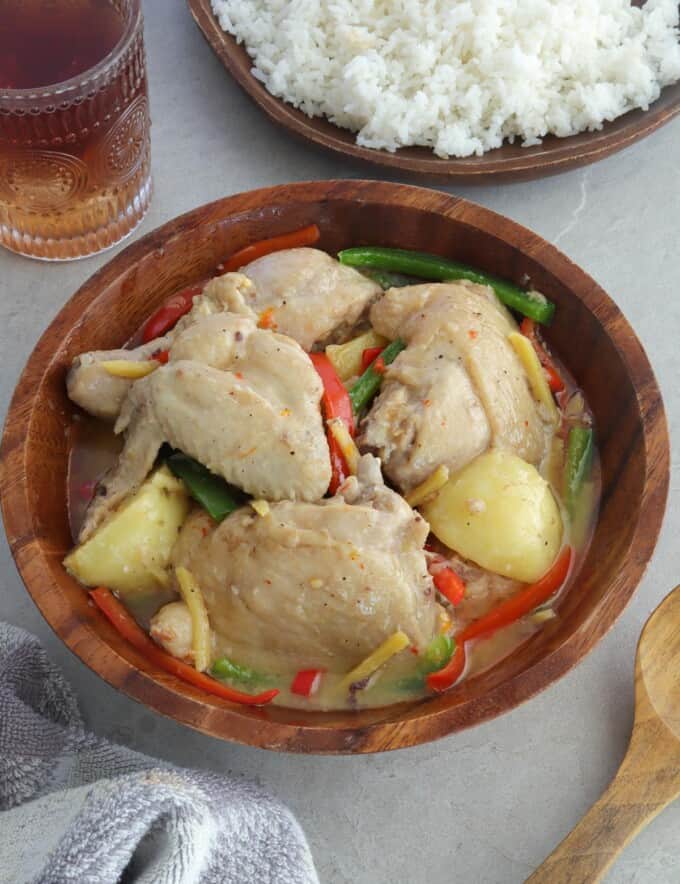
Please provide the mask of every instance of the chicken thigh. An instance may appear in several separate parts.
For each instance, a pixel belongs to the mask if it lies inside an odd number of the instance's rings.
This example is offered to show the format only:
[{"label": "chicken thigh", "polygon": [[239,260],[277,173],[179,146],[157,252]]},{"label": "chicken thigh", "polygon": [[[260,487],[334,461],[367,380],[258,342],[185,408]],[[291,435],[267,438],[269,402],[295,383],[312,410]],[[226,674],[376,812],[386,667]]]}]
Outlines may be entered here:
[{"label": "chicken thigh", "polygon": [[182,331],[171,346],[168,363],[134,384],[124,402],[115,431],[126,432],[125,444],[116,467],[104,479],[87,513],[80,539],[86,539],[120,501],[138,487],[149,472],[164,441],[201,462],[214,473],[256,497],[316,500],[325,494],[331,477],[329,453],[319,407],[323,386],[308,356],[296,342],[285,336],[258,329],[252,319],[227,313],[207,317]]},{"label": "chicken thigh", "polygon": [[374,650],[396,630],[403,630],[421,650],[434,637],[439,611],[423,548],[428,532],[428,524],[395,493],[383,485],[378,461],[368,454],[360,460],[358,476],[348,479],[335,497],[315,503],[284,501],[272,504],[264,518],[245,506],[216,526],[206,514],[198,511],[188,519],[173,550],[173,564],[187,567],[200,587],[208,610],[217,655],[225,655],[262,671],[281,672],[313,667],[344,674]]},{"label": "chicken thigh", "polygon": [[271,307],[271,320],[278,331],[294,338],[307,350],[347,336],[370,305],[382,292],[380,286],[354,269],[343,265],[323,251],[311,248],[299,248],[273,253],[256,260],[240,270],[254,283],[256,295],[249,305],[258,313]]},{"label": "chicken thigh", "polygon": [[382,390],[363,424],[359,445],[380,455],[386,475],[403,491],[408,491],[429,476],[441,463],[456,472],[489,447],[507,448],[532,464],[540,462],[545,448],[545,426],[531,392],[525,372],[507,337],[517,326],[490,288],[463,282],[424,284],[389,290],[371,309],[371,322],[376,331],[390,339],[401,337],[409,345],[386,370]]},{"label": "chicken thigh", "polygon": [[277,252],[260,258],[243,268],[241,272],[215,277],[206,284],[202,293],[194,298],[193,307],[166,336],[129,350],[95,351],[83,354],[75,359],[67,377],[67,388],[70,399],[95,417],[115,421],[133,381],[109,375],[101,365],[102,361],[122,359],[132,361],[149,360],[155,351],[168,349],[177,336],[191,325],[212,314],[230,312],[241,314],[257,320],[267,311],[267,327],[293,338],[307,351],[332,338],[339,338],[355,324],[381,291],[379,286],[352,268],[346,267],[322,251],[310,248],[298,248]]}]

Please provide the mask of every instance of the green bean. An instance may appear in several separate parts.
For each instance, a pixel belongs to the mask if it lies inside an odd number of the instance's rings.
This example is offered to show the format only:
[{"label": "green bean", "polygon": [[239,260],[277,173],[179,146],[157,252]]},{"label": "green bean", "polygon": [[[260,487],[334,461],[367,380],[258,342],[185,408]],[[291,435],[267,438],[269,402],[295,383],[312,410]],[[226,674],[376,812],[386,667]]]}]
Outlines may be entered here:
[{"label": "green bean", "polygon": [[377,359],[381,359],[384,365],[389,365],[406,346],[405,342],[400,339],[397,339],[385,347],[381,354],[371,364],[350,389],[349,396],[355,414],[359,413],[373,398],[377,392],[382,382],[382,374],[374,369]]},{"label": "green bean", "polygon": [[226,657],[221,657],[212,664],[211,673],[216,678],[235,681],[240,683],[249,685],[259,683],[263,683],[269,681],[268,677],[263,675],[248,667],[237,663]]},{"label": "green bean", "polygon": [[569,432],[565,465],[565,488],[567,507],[573,519],[577,500],[582,487],[589,474],[592,463],[594,443],[594,434],[592,428],[578,427],[572,427]]},{"label": "green bean", "polygon": [[341,263],[352,267],[373,268],[438,281],[464,279],[475,283],[492,287],[500,301],[508,307],[542,324],[550,324],[555,310],[555,305],[538,292],[526,291],[511,283],[464,264],[427,253],[398,249],[374,247],[359,247],[343,250],[337,256]]},{"label": "green bean", "polygon": [[396,689],[407,693],[411,693],[420,692],[424,690],[426,686],[425,675],[414,675],[412,676],[406,676],[398,680],[395,684]]},{"label": "green bean", "polygon": [[242,500],[238,492],[230,487],[222,478],[210,472],[207,468],[197,461],[181,452],[177,451],[167,457],[166,462],[173,473],[183,481],[192,497],[217,521],[221,521],[228,515],[242,505]]}]

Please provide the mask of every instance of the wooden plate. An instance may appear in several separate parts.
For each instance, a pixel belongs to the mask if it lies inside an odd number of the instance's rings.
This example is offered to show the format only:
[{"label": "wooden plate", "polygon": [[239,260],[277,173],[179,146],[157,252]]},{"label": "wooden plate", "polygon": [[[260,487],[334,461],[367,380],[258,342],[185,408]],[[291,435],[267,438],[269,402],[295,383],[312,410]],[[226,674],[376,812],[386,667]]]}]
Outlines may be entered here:
[{"label": "wooden plate", "polygon": [[271,95],[260,81],[251,74],[252,61],[243,47],[221,29],[211,10],[210,0],[187,0],[194,19],[212,48],[238,83],[275,123],[323,148],[388,168],[396,169],[429,179],[470,184],[507,181],[528,180],[554,174],[595,162],[640,140],[680,113],[680,83],[667,87],[648,111],[636,110],[624,115],[595,132],[587,132],[566,138],[546,137],[541,145],[527,148],[516,145],[505,145],[478,157],[442,159],[425,147],[405,147],[394,153],[356,145],[354,133],[336,126],[322,118],[310,118],[289,104]]},{"label": "wooden plate", "polygon": [[[21,377],[9,409],[0,456],[0,496],[9,543],[27,589],[53,629],[82,660],[109,683],[156,710],[211,735],[276,750],[331,753],[374,752],[422,743],[503,713],[550,684],[583,657],[609,629],[631,597],[653,551],[662,518],[669,480],[669,445],[661,395],[645,353],[623,315],[598,285],[549,243],[515,223],[479,206],[433,191],[388,183],[331,181],[276,187],[226,198],[179,217],[131,245],[96,273],[68,302],[40,339]],[[84,351],[119,346],[173,290],[209,276],[221,259],[246,244],[314,222],[322,229],[320,247],[330,252],[361,243],[427,249],[467,262],[519,283],[527,277],[558,304],[557,318],[547,335],[584,390],[596,418],[603,474],[602,508],[593,543],[579,576],[561,606],[560,615],[510,657],[444,695],[360,713],[323,713],[237,706],[208,695],[155,668],[121,638],[88,601],[87,594],[60,565],[71,543],[65,499],[70,430],[76,410],[65,395],[65,374],[74,356]]]}]

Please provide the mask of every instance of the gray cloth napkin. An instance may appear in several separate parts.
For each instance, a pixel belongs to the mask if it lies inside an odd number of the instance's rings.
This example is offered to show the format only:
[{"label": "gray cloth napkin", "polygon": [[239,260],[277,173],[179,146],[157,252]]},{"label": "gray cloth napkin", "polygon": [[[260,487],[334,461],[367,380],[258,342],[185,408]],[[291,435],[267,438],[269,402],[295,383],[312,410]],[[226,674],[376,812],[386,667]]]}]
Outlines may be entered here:
[{"label": "gray cloth napkin", "polygon": [[0,622],[0,883],[21,884],[25,882],[99,884],[119,881],[161,884],[319,884],[312,857],[300,826],[287,808],[253,784],[209,773],[176,768],[86,733],[73,693],[36,638],[23,630]]}]

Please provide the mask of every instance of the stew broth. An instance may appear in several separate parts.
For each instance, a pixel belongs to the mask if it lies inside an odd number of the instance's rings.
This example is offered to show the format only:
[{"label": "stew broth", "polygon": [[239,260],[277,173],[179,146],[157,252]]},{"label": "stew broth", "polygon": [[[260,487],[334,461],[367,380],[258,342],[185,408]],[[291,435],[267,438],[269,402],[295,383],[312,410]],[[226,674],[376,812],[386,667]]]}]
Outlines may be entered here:
[{"label": "stew broth", "polygon": [[[234,680],[229,681],[236,689],[254,692],[274,687],[280,691],[272,702],[284,707],[324,710],[378,707],[429,696],[421,660],[407,649],[393,658],[376,673],[366,685],[346,695],[339,687],[343,679],[342,675],[330,673],[324,675],[317,693],[306,698],[291,692],[290,687],[299,665],[293,666],[287,671],[276,671],[276,665],[258,667],[255,678],[245,683]],[[573,521],[564,512],[560,447],[564,448],[570,424],[578,420],[592,422],[592,417],[574,380],[561,362],[555,360],[566,386],[562,396],[567,416],[556,436],[559,463],[555,463],[555,450],[545,458],[540,471],[550,484],[562,510],[565,533],[563,542],[573,546],[574,556],[569,577],[556,599],[551,600],[546,618],[559,617],[559,602],[576,575],[587,552],[595,526],[600,492],[600,475],[599,462],[595,451],[590,477],[583,489]],[[74,429],[69,461],[68,484],[68,509],[71,532],[75,543],[89,501],[100,478],[114,463],[121,449],[121,438],[115,436],[111,426],[89,417],[78,417]],[[532,613],[488,636],[466,644],[467,659],[464,678],[481,673],[512,653],[538,631],[545,621],[542,614]],[[148,630],[150,618],[164,605],[177,597],[170,588],[160,588],[155,592],[125,597],[125,604],[143,628]],[[452,611],[454,621],[458,627],[484,614],[497,603],[498,599],[491,594]],[[224,656],[250,666],[251,661],[239,659],[238,649],[216,636],[213,645],[214,659]],[[569,404],[576,401],[579,407],[569,420]],[[446,549],[430,536],[436,549],[446,554]],[[141,339],[138,332],[130,343],[135,345]]]}]

